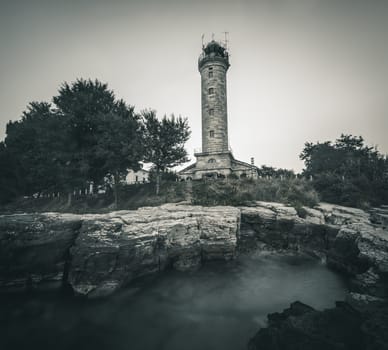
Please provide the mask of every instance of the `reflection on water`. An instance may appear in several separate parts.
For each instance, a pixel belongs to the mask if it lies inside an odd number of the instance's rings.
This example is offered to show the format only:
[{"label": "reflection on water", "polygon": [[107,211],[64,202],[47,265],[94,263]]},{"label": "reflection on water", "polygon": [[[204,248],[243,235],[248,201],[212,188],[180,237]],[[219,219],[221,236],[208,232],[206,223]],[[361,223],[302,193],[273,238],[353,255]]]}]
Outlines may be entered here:
[{"label": "reflection on water", "polygon": [[64,296],[42,294],[31,296],[2,296],[0,302],[0,321],[5,324],[1,328],[0,340],[4,345],[1,349],[57,349],[168,350],[182,349],[189,350],[246,349],[248,340],[266,321],[266,315],[271,312],[280,311],[289,305],[292,301],[299,300],[319,309],[333,306],[333,302],[344,298],[345,288],[343,280],[317,261],[304,257],[267,255],[263,254],[254,258],[246,258],[230,263],[209,263],[200,270],[192,273],[180,273],[171,271],[155,277],[140,281],[108,299],[88,301]]}]

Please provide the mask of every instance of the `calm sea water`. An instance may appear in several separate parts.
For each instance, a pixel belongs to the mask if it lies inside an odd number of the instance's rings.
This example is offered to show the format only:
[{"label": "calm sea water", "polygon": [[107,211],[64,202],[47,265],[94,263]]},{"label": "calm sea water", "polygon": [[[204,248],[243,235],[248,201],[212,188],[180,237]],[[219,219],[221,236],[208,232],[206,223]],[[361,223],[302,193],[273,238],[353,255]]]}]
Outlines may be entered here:
[{"label": "calm sea water", "polygon": [[262,254],[252,258],[245,258],[229,263],[209,263],[198,271],[189,273],[170,272],[140,281],[109,298],[102,300],[80,300],[67,295],[48,294],[1,296],[0,307],[0,318],[1,324],[0,349],[61,349],[165,350],[213,350],[246,349],[248,341],[260,327],[266,325],[266,314],[284,309],[293,301],[299,300],[319,309],[333,306],[334,301],[344,299],[345,293],[345,282],[318,261],[298,256],[280,256]]}]

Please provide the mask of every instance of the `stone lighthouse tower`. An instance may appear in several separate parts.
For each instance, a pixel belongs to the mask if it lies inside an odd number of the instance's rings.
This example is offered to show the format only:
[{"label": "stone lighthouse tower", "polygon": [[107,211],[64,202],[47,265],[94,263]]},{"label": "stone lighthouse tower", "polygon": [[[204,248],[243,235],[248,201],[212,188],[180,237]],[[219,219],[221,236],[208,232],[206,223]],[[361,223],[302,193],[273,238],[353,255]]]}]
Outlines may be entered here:
[{"label": "stone lighthouse tower", "polygon": [[206,177],[210,177],[214,178],[225,177],[234,174],[239,177],[257,177],[257,168],[253,165],[243,162],[234,159],[233,155],[229,146],[228,137],[227,91],[227,82],[226,78],[227,72],[230,66],[228,52],[224,44],[213,40],[202,47],[202,52],[199,57],[198,62],[198,67],[201,77],[201,94],[202,148],[195,151],[196,163],[189,166],[178,173],[182,179],[200,179]]},{"label": "stone lighthouse tower", "polygon": [[227,109],[226,74],[229,67],[229,57],[225,48],[215,41],[211,41],[207,46],[203,48],[203,51],[199,58],[198,67],[201,77],[201,94],[202,116],[202,153],[215,153],[228,152],[228,134]]}]

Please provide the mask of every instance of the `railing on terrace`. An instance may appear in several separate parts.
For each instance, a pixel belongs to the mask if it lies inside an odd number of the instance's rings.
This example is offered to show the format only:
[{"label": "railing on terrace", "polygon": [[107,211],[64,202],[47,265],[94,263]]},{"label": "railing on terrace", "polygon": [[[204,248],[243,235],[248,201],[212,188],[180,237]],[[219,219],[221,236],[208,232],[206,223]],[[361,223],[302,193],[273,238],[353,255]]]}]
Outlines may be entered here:
[{"label": "railing on terrace", "polygon": [[[204,152],[202,150],[202,148],[194,148],[194,154],[207,153],[211,153],[216,151],[212,151]],[[232,153],[233,153],[233,149],[229,146],[228,147],[228,151]]]}]

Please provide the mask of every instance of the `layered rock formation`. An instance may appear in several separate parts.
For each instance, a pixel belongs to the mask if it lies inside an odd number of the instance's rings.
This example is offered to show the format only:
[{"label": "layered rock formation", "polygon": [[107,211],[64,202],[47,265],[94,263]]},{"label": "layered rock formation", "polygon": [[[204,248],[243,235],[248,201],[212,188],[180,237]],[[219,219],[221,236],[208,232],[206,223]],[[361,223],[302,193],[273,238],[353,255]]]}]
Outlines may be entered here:
[{"label": "layered rock formation", "polygon": [[388,205],[382,205],[382,206],[378,208],[374,208],[370,210],[371,217],[371,221],[384,227],[384,228],[388,228]]},{"label": "layered rock formation", "polygon": [[257,202],[255,207],[241,207],[241,229],[239,233],[239,239],[243,249],[258,247],[264,243],[273,248],[300,250],[327,260],[328,266],[347,274],[352,278],[352,291],[359,293],[385,298],[388,294],[388,231],[381,226],[371,223],[369,214],[363,210],[322,203],[314,209],[304,207],[299,215],[295,209],[278,203]]},{"label": "layered rock formation", "polygon": [[178,205],[165,205],[157,208],[143,208],[136,211],[122,211],[104,215],[88,215],[83,217],[79,234],[70,252],[71,258],[69,281],[75,292],[91,296],[99,296],[108,294],[137,277],[162,270],[170,266],[178,270],[185,270],[199,267],[202,261],[217,259],[229,260],[234,258],[236,253],[236,243],[240,217],[238,209],[229,207],[219,207],[207,208]]},{"label": "layered rock formation", "polygon": [[249,350],[270,350],[307,349],[330,350],[334,349],[352,350],[359,349],[367,350],[388,349],[388,272],[387,268],[388,258],[388,233],[383,219],[377,220],[375,211],[370,215],[362,210],[327,204],[321,204],[314,209],[303,208],[299,214],[294,210],[279,204],[257,202],[255,207],[241,208],[241,220],[240,241],[245,242],[244,248],[255,246],[259,247],[264,243],[275,249],[297,249],[325,259],[329,266],[350,276],[350,292],[346,302],[337,302],[335,308],[319,311],[299,302],[295,302],[287,309],[282,312],[268,315],[268,326],[259,330],[249,343]]},{"label": "layered rock formation", "polygon": [[81,218],[76,215],[68,214],[47,213],[43,214],[26,214],[4,215],[0,216],[0,288],[9,290],[22,289],[32,287],[59,288],[66,277],[67,265],[69,261],[69,249],[73,244],[81,224]]},{"label": "layered rock formation", "polygon": [[237,253],[259,248],[265,245],[273,249],[290,249],[303,251],[327,260],[329,266],[348,274],[353,278],[352,291],[358,298],[387,297],[388,249],[388,235],[383,226],[372,223],[369,218],[369,214],[361,210],[320,203],[315,209],[303,208],[297,211],[292,207],[277,203],[257,202],[254,206],[237,208],[229,207],[204,207],[181,204],[169,204],[154,208],[144,208],[134,211],[123,211],[94,215],[80,215],[52,213],[0,215],[0,289],[57,286],[68,283],[77,294],[92,296],[107,295],[138,277],[171,267],[180,270],[196,268],[204,261],[216,259],[233,259]]},{"label": "layered rock formation", "polygon": [[240,210],[230,207],[218,207],[206,208],[182,205],[165,205],[157,208],[143,208],[136,211],[122,211],[96,215],[78,215],[53,213],[12,215],[0,216],[0,286],[2,290],[34,288],[58,287],[63,284],[69,284],[77,294],[92,296],[100,296],[109,294],[137,277],[165,269],[170,266],[178,270],[185,270],[199,267],[202,261],[217,259],[229,260],[235,257],[236,251],[237,234],[239,230]]}]

